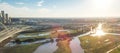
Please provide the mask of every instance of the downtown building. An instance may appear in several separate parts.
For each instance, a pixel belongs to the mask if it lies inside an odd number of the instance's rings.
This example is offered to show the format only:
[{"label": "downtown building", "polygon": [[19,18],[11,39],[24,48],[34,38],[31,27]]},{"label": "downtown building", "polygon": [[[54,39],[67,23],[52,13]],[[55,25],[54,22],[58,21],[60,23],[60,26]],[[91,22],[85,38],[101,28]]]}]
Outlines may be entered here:
[{"label": "downtown building", "polygon": [[1,11],[0,16],[0,22],[4,24],[10,24],[11,22],[11,20],[9,16],[8,18],[8,14],[3,11]]}]

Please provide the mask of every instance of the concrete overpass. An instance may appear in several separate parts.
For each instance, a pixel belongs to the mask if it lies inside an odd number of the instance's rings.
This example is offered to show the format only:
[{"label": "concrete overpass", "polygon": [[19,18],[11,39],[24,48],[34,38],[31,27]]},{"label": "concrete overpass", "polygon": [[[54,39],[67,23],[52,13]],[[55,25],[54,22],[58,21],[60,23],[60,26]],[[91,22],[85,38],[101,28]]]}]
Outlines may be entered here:
[{"label": "concrete overpass", "polygon": [[14,37],[17,36],[15,34],[19,33],[26,30],[28,28],[30,28],[30,26],[25,26],[27,27],[18,27],[20,28],[13,27],[12,29],[10,28],[5,29],[1,31],[0,32],[0,47],[2,47]]}]

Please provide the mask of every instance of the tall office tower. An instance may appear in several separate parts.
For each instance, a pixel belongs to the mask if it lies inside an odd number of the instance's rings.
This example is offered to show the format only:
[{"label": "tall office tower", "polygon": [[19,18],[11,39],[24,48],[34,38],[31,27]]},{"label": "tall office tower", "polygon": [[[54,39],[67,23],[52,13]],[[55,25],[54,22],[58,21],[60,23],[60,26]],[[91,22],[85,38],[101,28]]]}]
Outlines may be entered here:
[{"label": "tall office tower", "polygon": [[9,25],[11,22],[11,17],[9,17]]},{"label": "tall office tower", "polygon": [[4,17],[4,11],[1,11],[2,17]]},{"label": "tall office tower", "polygon": [[2,18],[2,23],[6,23],[5,18],[5,16],[3,15],[5,15],[3,10],[2,12],[1,10]]},{"label": "tall office tower", "polygon": [[1,17],[1,12],[0,14],[0,19]]},{"label": "tall office tower", "polygon": [[5,20],[7,25],[9,23],[9,19],[8,14],[5,14],[5,17],[6,19]]},{"label": "tall office tower", "polygon": [[0,22],[2,22],[2,17],[0,12]]}]

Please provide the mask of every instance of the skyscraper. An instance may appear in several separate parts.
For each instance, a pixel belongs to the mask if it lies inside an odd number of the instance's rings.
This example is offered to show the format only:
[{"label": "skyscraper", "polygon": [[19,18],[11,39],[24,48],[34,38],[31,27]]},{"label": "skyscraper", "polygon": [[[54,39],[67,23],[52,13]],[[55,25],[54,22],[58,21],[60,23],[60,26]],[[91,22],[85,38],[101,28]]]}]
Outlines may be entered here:
[{"label": "skyscraper", "polygon": [[0,19],[1,17],[1,12],[0,14]]},{"label": "skyscraper", "polygon": [[7,12],[5,15],[6,20],[5,18],[5,20],[8,25],[9,22],[9,18]]},{"label": "skyscraper", "polygon": [[0,12],[0,22],[2,22],[2,17]]},{"label": "skyscraper", "polygon": [[1,10],[2,19],[2,23],[6,23],[5,18],[5,16],[3,15],[5,15],[3,10],[2,12]]},{"label": "skyscraper", "polygon": [[8,16],[8,14],[3,11],[1,11],[0,16],[0,22],[2,22],[4,24],[10,24],[11,20]]},{"label": "skyscraper", "polygon": [[1,11],[2,17],[4,17],[4,11]]},{"label": "skyscraper", "polygon": [[11,22],[11,17],[9,17],[9,25]]}]

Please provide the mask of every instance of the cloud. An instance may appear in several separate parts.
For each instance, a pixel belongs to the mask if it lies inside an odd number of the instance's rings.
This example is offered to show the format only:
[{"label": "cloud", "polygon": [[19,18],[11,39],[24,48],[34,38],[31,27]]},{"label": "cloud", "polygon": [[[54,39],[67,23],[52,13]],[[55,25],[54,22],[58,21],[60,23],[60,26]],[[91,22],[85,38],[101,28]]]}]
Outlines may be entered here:
[{"label": "cloud", "polygon": [[45,8],[42,8],[37,11],[44,13],[50,12],[50,10]]},{"label": "cloud", "polygon": [[4,2],[2,3],[0,4],[2,5],[7,5],[9,3]]},{"label": "cloud", "polygon": [[42,5],[44,2],[44,0],[40,0],[42,1],[37,2],[37,6],[42,6]]},{"label": "cloud", "polygon": [[[42,8],[42,7],[37,9],[33,9],[26,7],[17,7],[10,5],[9,4],[4,2],[5,3],[0,3],[0,10],[4,10],[4,11],[8,12],[9,15],[13,17],[20,17],[18,16],[25,17],[103,17],[107,16],[105,17],[116,16],[120,16],[120,12],[119,8],[120,10],[120,4],[119,6],[120,0],[110,0],[114,2],[110,2],[111,3],[109,7],[105,7],[109,5],[109,1],[108,3],[107,1],[109,0],[106,0],[106,2],[104,5],[104,6],[104,8],[102,8],[103,5],[99,5],[102,4],[103,4],[102,1],[105,1],[103,0],[101,1],[101,2],[101,3],[97,3],[97,4],[98,5],[97,8],[95,4],[96,4],[96,3],[92,3],[93,1],[95,2],[97,1],[92,0],[84,0],[83,3],[78,4],[74,7],[71,6],[69,9],[68,6],[64,8],[62,8],[58,7],[58,5],[54,5],[53,4],[52,9],[50,8]],[[42,1],[38,2],[38,6],[43,6],[44,0],[40,0]],[[107,2],[108,4],[106,4]],[[57,6],[57,8],[55,7]],[[53,9],[54,8],[56,9]]]},{"label": "cloud", "polygon": [[[120,10],[119,9],[120,9],[120,5],[119,5],[120,0],[84,0],[83,3],[78,5],[77,8],[75,7],[72,10],[65,13],[66,15],[63,14],[64,16],[70,16],[71,17],[71,16],[74,17],[75,16],[75,17],[114,17],[114,16],[117,17],[120,16]],[[98,1],[100,1],[99,3]],[[105,2],[104,4],[103,2]],[[79,5],[81,5],[80,7]],[[78,8],[78,9],[77,9]]]},{"label": "cloud", "polygon": [[7,3],[0,3],[0,8],[1,6],[0,10],[4,10],[6,12],[12,17],[40,17],[48,13],[49,11],[50,13],[50,10],[46,8],[32,9],[31,9],[27,7],[15,7],[11,5],[10,5]]},{"label": "cloud", "polygon": [[25,3],[21,2],[17,2],[16,4],[23,5]]},{"label": "cloud", "polygon": [[57,6],[55,5],[53,5],[53,8],[57,8]]}]

